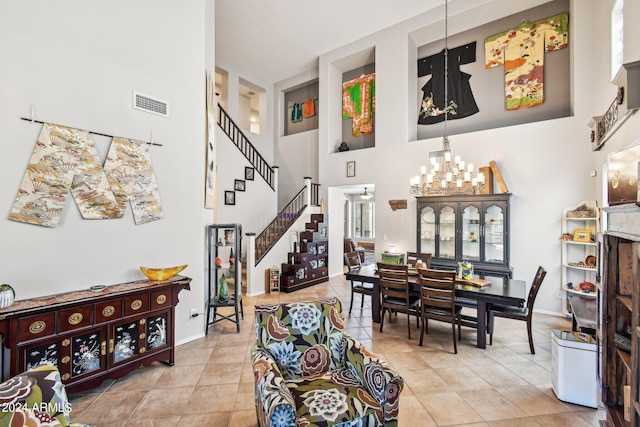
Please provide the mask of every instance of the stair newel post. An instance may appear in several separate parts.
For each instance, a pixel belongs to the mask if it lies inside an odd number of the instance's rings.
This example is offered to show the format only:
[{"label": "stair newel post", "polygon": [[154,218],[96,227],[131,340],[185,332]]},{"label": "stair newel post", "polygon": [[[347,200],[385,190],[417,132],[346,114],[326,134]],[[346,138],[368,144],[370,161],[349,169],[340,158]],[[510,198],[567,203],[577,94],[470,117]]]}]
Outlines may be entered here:
[{"label": "stair newel post", "polygon": [[276,200],[278,200],[279,192],[278,188],[279,178],[279,167],[277,166],[272,166],[273,176],[273,188],[276,194],[275,193]]},{"label": "stair newel post", "polygon": [[312,198],[311,199],[312,192],[311,177],[304,177],[305,187],[305,199],[304,201],[307,206],[311,206]]},{"label": "stair newel post", "polygon": [[[253,289],[254,285],[258,287],[261,282],[257,276],[256,265],[256,254],[255,249],[256,233],[246,233],[247,240],[246,257],[246,294],[249,296],[263,293],[264,289]],[[253,280],[255,276],[256,280]]]}]

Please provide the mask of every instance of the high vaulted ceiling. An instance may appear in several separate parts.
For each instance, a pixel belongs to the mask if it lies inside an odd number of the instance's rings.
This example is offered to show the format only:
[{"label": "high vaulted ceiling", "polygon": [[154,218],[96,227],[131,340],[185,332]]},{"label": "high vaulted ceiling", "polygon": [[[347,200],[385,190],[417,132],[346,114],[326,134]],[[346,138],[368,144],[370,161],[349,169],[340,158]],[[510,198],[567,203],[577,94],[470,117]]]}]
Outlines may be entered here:
[{"label": "high vaulted ceiling", "polygon": [[444,0],[315,0],[216,0],[215,24],[216,42],[216,55],[240,67],[274,83],[317,67],[318,56],[325,53],[444,4]]}]

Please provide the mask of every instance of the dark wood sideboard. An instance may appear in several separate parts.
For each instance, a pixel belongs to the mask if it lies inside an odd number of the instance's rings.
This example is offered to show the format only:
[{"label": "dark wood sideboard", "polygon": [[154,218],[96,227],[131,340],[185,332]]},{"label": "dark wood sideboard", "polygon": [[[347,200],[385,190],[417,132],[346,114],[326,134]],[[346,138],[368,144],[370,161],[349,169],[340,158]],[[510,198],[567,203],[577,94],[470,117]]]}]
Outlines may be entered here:
[{"label": "dark wood sideboard", "polygon": [[[98,386],[107,378],[116,379],[139,367],[157,361],[174,365],[174,345],[175,307],[179,301],[178,294],[183,289],[190,289],[190,278],[179,275],[164,281],[143,280],[107,286],[100,290],[85,290],[16,301],[9,307],[0,310],[0,333],[3,337],[3,345],[11,352],[8,358],[8,375],[14,376],[30,368],[45,364],[54,365],[59,369],[63,382],[69,391],[78,391]],[[3,360],[2,373],[7,372],[7,363]]]}]

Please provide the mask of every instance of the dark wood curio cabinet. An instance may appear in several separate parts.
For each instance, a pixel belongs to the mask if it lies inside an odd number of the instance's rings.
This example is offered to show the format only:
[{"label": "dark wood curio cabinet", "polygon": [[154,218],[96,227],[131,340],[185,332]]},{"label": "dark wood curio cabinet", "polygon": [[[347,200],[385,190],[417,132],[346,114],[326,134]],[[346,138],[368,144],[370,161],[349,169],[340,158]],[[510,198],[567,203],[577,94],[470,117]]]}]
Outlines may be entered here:
[{"label": "dark wood curio cabinet", "polygon": [[511,277],[512,273],[509,263],[509,202],[511,193],[504,194],[433,196],[417,197],[417,239],[416,248],[419,253],[433,253],[432,266],[439,269],[456,269],[460,261],[470,261],[474,266],[474,274],[503,277]]}]

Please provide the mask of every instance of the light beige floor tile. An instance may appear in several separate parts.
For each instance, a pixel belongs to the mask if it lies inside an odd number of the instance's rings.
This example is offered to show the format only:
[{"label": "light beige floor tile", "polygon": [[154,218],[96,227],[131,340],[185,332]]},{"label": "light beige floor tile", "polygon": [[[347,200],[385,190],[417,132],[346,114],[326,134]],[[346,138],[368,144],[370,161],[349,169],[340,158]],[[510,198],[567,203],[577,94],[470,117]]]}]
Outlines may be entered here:
[{"label": "light beige floor tile", "polygon": [[399,409],[400,408],[398,421],[399,427],[417,427],[418,419],[420,427],[437,427],[436,423],[428,412],[417,398],[410,390],[406,389],[401,393]]},{"label": "light beige floor tile", "polygon": [[600,427],[599,420],[606,420],[606,411],[603,409],[586,409],[573,413],[577,416],[587,421],[591,425],[596,427]]},{"label": "light beige floor tile", "polygon": [[593,425],[581,417],[574,416],[576,415],[572,413],[568,414],[561,414],[543,415],[534,417],[534,420],[543,426],[548,427],[590,427]]},{"label": "light beige floor tile", "polygon": [[429,368],[429,367],[425,360],[417,353],[412,351],[413,352],[397,352],[385,353],[385,360],[391,364],[395,369],[401,372],[425,369]]},{"label": "light beige floor tile", "polygon": [[491,421],[489,422],[489,426],[492,427],[539,427],[542,425],[538,423],[532,418],[520,418],[516,419],[511,419]]},{"label": "light beige floor tile", "polygon": [[181,416],[178,427],[191,427],[200,426],[204,427],[206,426],[219,427],[228,426],[231,419],[232,411],[222,412],[199,414],[189,414]]},{"label": "light beige floor tile", "polygon": [[[101,393],[97,393],[92,391],[88,391],[86,392],[69,394],[69,402],[70,400],[72,414],[78,414],[86,410],[95,400],[101,396]],[[75,420],[75,415],[72,415],[72,419]]]},{"label": "light beige floor tile", "polygon": [[447,352],[440,350],[435,350],[431,351],[421,352],[420,355],[427,363],[431,368],[451,368],[460,366],[455,354]]},{"label": "light beige floor tile", "polygon": [[496,391],[490,389],[488,390],[474,390],[458,391],[458,394],[486,421],[490,421],[506,419],[511,419],[524,417],[528,415],[521,410],[505,397]]},{"label": "light beige floor tile", "polygon": [[233,407],[234,411],[239,410],[255,409],[256,403],[255,404],[254,390],[247,392],[238,392],[236,395],[234,405]]},{"label": "light beige floor tile", "polygon": [[431,369],[424,369],[422,370],[418,370],[412,371],[403,377],[405,382],[405,387],[407,387],[416,395],[423,393],[435,393],[439,392],[450,391],[451,387],[438,375]]},{"label": "light beige floor tile", "polygon": [[480,415],[459,395],[455,392],[445,392],[441,393],[416,394],[417,397],[438,425],[449,425],[477,423],[484,421]]},{"label": "light beige floor tile", "polygon": [[193,391],[194,387],[176,387],[169,390],[165,389],[155,389],[148,391],[138,406],[136,410],[132,413],[131,418],[140,419],[144,419],[155,418],[165,416],[182,415],[186,409],[186,405]]},{"label": "light beige floor tile", "polygon": [[514,373],[503,366],[497,363],[493,365],[471,366],[468,367],[488,383],[494,387],[498,387],[518,385],[527,385],[526,381]]},{"label": "light beige floor tile", "polygon": [[131,390],[149,390],[153,388],[157,380],[166,372],[172,368],[164,365],[158,365],[156,366],[146,367],[140,368],[123,377],[122,377],[115,381],[107,391],[108,392]]},{"label": "light beige floor tile", "polygon": [[205,365],[194,365],[192,366],[174,366],[164,371],[160,377],[156,381],[156,388],[166,388],[183,387],[194,386],[197,384]]},{"label": "light beige floor tile", "polygon": [[219,385],[199,386],[195,388],[187,403],[187,413],[197,413],[224,412],[234,407],[237,389],[237,385],[233,384],[221,384]]},{"label": "light beige floor tile", "polygon": [[182,349],[180,348],[176,350],[175,359],[175,366],[192,365],[201,365],[207,363],[213,349],[213,347],[205,347],[201,348],[190,348]]},{"label": "light beige floor tile", "polygon": [[232,346],[218,345],[212,352],[207,363],[228,363],[233,362],[238,360],[238,355],[246,353],[247,349],[246,345],[242,346],[236,345]]},{"label": "light beige floor tile", "polygon": [[81,416],[73,421],[94,425],[112,425],[124,419],[126,420],[144,398],[146,393],[145,391],[124,391],[113,393],[104,393],[98,398],[83,412]]},{"label": "light beige floor tile", "polygon": [[209,364],[205,365],[197,383],[198,386],[218,384],[238,384],[240,379],[241,373],[244,365],[237,363],[221,363],[219,364]]},{"label": "light beige floor tile", "polygon": [[124,427],[174,427],[178,426],[181,416],[174,416],[172,417],[164,417],[144,419],[130,419],[123,424]]},{"label": "light beige floor tile", "polygon": [[510,400],[528,415],[532,416],[570,412],[570,408],[563,404],[558,400],[550,397],[533,385],[526,385],[515,387],[504,387],[498,390],[502,394]]},{"label": "light beige floor tile", "polygon": [[545,384],[551,382],[551,372],[532,362],[523,362],[521,363],[504,363],[503,366],[522,378],[530,384],[536,385],[537,384]]},{"label": "light beige floor tile", "polygon": [[251,410],[244,410],[234,411],[230,422],[228,427],[258,427],[257,417],[256,415],[255,408]]},{"label": "light beige floor tile", "polygon": [[434,369],[435,372],[455,391],[467,390],[490,389],[490,385],[468,367],[464,366],[463,367],[451,368],[442,368]]}]

